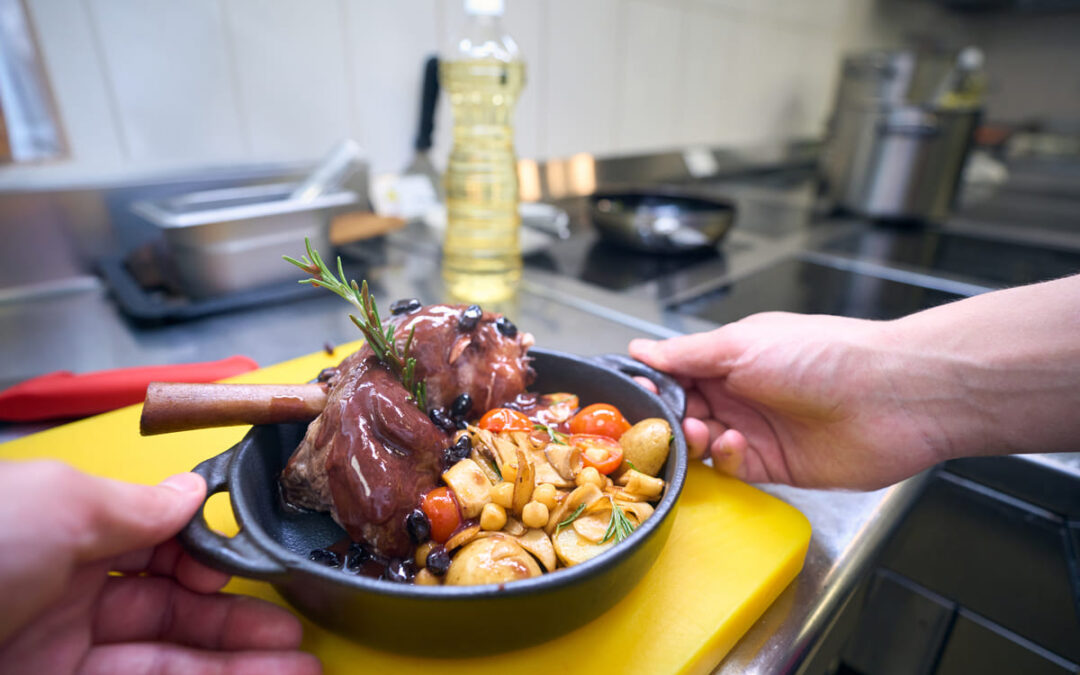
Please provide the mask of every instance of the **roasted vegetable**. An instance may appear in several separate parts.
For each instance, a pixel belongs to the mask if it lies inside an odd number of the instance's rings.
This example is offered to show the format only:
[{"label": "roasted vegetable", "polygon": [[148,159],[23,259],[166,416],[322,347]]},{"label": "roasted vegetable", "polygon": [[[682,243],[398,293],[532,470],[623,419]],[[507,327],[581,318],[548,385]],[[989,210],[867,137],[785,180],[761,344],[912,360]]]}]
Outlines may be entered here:
[{"label": "roasted vegetable", "polygon": [[491,484],[485,474],[477,463],[470,459],[462,459],[442,474],[442,479],[454,493],[457,499],[462,515],[467,519],[479,517],[485,505],[491,502]]},{"label": "roasted vegetable", "polygon": [[510,536],[495,534],[481,538],[475,539],[463,547],[454,555],[445,579],[448,585],[474,585],[503,583],[538,576],[542,573],[539,565],[533,557]]},{"label": "roasted vegetable", "polygon": [[619,410],[610,404],[602,403],[596,403],[586,407],[576,414],[569,422],[570,431],[574,434],[588,434],[604,436],[617,440],[631,427],[629,423]]},{"label": "roasted vegetable", "polygon": [[650,418],[636,423],[620,437],[619,442],[623,450],[625,461],[638,471],[649,476],[656,476],[666,461],[673,436],[671,427],[665,420],[658,418]]},{"label": "roasted vegetable", "polygon": [[610,540],[605,543],[593,542],[583,537],[572,527],[563,529],[553,536],[553,546],[559,560],[568,566],[577,565],[595,557],[615,545],[615,540]]}]

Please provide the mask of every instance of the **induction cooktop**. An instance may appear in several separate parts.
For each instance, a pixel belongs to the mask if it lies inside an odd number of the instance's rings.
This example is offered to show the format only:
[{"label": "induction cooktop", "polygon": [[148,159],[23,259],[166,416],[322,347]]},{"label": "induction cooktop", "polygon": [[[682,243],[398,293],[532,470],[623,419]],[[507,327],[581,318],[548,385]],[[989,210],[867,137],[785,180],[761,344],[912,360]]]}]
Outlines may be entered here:
[{"label": "induction cooktop", "polygon": [[867,230],[840,237],[821,246],[820,251],[887,264],[898,264],[931,272],[958,275],[1000,286],[1020,285],[1062,277],[1080,272],[1080,251],[1060,249],[973,236],[934,229],[877,225]]},{"label": "induction cooktop", "polygon": [[964,296],[947,292],[862,274],[794,258],[790,258],[672,308],[675,312],[694,316],[719,324],[735,321],[751,314],[766,311],[784,311],[811,314],[828,314],[867,319],[892,319],[958,299]]}]

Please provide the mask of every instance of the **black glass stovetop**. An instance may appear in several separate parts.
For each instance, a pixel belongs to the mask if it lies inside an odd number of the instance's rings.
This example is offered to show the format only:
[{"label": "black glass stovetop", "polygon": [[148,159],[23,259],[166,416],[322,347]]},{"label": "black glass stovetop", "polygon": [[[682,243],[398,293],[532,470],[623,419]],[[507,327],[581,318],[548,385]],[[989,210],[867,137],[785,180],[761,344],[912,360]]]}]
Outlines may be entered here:
[{"label": "black glass stovetop", "polygon": [[673,308],[676,312],[694,316],[720,324],[737,320],[754,313],[766,311],[784,311],[811,314],[828,314],[867,319],[893,319],[957,299],[963,296],[937,290],[847,271],[797,259],[790,258]]},{"label": "black glass stovetop", "polygon": [[1080,272],[1080,252],[985,238],[933,229],[877,226],[869,230],[845,236],[827,243],[820,248],[823,252],[855,257],[885,264],[893,263],[940,273],[959,275],[1001,286],[1020,285],[1062,277]]}]

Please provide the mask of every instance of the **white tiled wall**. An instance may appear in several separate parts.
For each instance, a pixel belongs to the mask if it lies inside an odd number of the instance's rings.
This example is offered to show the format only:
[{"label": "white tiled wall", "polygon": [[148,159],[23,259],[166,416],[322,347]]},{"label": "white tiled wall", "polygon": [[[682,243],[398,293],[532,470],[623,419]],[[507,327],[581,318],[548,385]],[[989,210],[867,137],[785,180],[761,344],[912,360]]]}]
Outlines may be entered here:
[{"label": "white tiled wall", "polygon": [[[452,36],[464,13],[458,0],[27,0],[72,150],[72,158],[46,166],[0,167],[0,187],[35,178],[45,181],[128,174],[167,168],[273,160],[314,160],[339,138],[350,134],[368,149],[375,171],[401,170],[409,159],[417,124],[423,60]],[[528,65],[528,83],[517,114],[519,155],[527,157],[564,156],[576,152],[623,153],[700,143],[747,143],[820,131],[829,106],[838,59],[848,44],[879,44],[895,37],[891,18],[878,16],[876,0],[509,0],[505,24],[520,44]],[[440,108],[436,130],[436,159],[445,155],[449,138],[449,111]]]}]

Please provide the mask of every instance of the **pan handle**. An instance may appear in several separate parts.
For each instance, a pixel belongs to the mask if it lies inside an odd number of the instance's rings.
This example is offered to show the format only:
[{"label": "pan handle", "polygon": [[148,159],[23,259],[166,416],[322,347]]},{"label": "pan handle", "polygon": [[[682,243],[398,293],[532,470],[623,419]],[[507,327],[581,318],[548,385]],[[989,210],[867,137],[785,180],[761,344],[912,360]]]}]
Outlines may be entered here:
[{"label": "pan handle", "polygon": [[[234,537],[227,537],[210,529],[205,519],[203,508],[206,500],[179,535],[180,540],[190,554],[204,564],[234,575],[264,580],[269,580],[283,576],[287,570],[278,562],[266,554],[242,528]],[[239,445],[197,465],[193,471],[203,477],[207,484],[207,500],[211,495],[229,490],[228,470],[235,452]]]},{"label": "pan handle", "polygon": [[686,407],[686,395],[681,386],[670,376],[654,369],[641,362],[626,355],[612,353],[592,357],[594,362],[630,376],[644,377],[656,385],[659,397],[678,419],[682,419],[685,415]]}]

